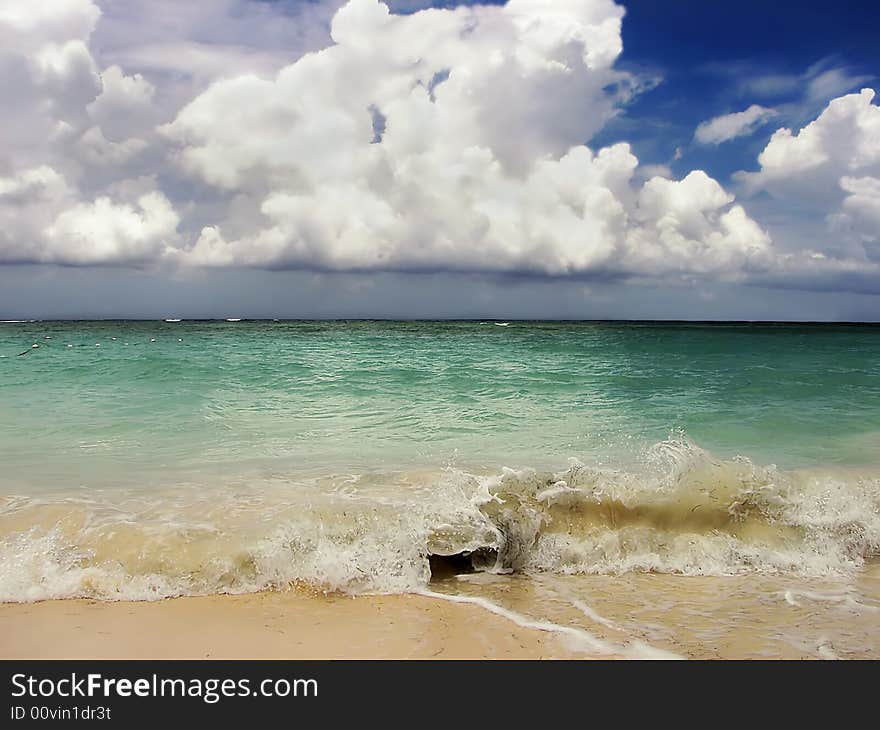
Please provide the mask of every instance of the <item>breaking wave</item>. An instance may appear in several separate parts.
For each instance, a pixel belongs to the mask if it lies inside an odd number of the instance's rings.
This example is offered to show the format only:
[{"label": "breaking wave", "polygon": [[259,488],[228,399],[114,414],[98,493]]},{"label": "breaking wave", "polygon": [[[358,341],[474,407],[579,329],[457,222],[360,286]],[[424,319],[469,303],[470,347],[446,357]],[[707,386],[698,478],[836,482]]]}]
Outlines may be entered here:
[{"label": "breaking wave", "polygon": [[171,596],[248,592],[303,583],[321,590],[357,593],[423,591],[443,568],[496,572],[613,573],[649,571],[698,575],[729,575],[753,571],[819,576],[846,574],[880,553],[880,472],[836,470],[787,471],[755,464],[744,456],[724,461],[682,438],[652,446],[643,469],[628,471],[602,468],[573,460],[559,472],[505,469],[493,474],[450,469],[255,481],[245,486],[178,485],[172,492],[84,499],[9,497],[0,502],[0,601],[28,601],[67,597],[148,600]]}]

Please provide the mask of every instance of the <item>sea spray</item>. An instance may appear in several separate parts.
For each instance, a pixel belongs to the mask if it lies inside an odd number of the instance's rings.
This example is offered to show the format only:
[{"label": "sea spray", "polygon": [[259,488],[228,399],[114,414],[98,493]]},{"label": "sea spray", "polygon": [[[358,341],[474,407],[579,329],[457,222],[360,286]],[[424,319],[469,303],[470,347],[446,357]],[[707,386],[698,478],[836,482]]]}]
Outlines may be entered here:
[{"label": "sea spray", "polygon": [[480,571],[613,574],[637,571],[724,576],[754,572],[817,576],[846,574],[880,552],[880,477],[865,472],[789,471],[755,465],[744,457],[723,461],[684,439],[656,444],[657,459],[642,473],[607,469],[572,459],[567,469],[555,472],[505,469],[495,474],[475,474],[452,467],[414,472],[386,472],[305,480],[279,476],[225,489],[215,483],[210,490],[190,489],[147,497],[108,494],[92,499],[9,497],[0,502],[0,599],[12,602],[78,596],[108,599],[151,599],[165,596],[253,591],[303,582],[326,591],[395,593],[422,590],[431,582],[431,556],[457,557],[467,569]]}]

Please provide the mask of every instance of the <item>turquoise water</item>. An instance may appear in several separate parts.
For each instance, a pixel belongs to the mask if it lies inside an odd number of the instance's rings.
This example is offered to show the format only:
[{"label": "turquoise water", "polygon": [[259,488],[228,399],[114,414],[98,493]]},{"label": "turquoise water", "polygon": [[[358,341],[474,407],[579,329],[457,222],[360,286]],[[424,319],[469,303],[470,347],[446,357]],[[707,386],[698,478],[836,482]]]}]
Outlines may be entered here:
[{"label": "turquoise water", "polygon": [[[760,510],[761,526],[784,523],[799,531],[796,556],[766,558],[773,569],[795,569],[799,560],[821,571],[870,557],[874,548],[880,437],[880,327],[834,325],[482,322],[29,322],[0,324],[0,488],[5,495],[0,526],[9,558],[30,567],[7,581],[6,596],[129,595],[123,586],[136,580],[147,595],[249,589],[292,579],[394,589],[424,580],[428,553],[498,551],[515,530],[492,509],[514,490],[517,503],[551,504],[540,489],[563,482],[568,491],[632,508],[670,498],[682,511],[681,525],[665,517],[651,528],[737,541],[735,555],[672,557],[650,540],[630,550],[633,536],[614,532],[617,547],[594,560],[557,557],[565,570],[644,569],[708,572],[740,570],[747,538],[737,526],[693,525],[684,513],[722,482],[731,496],[719,514],[732,514],[747,494],[777,490]],[[835,556],[816,568],[813,526],[833,513],[837,532],[853,504],[860,510],[862,544],[835,537]],[[803,478],[830,470],[847,483],[844,492],[826,482],[806,518]],[[542,538],[534,538],[531,569],[553,568]],[[392,541],[398,554],[374,564],[366,555]],[[593,514],[583,516],[583,530],[612,529]],[[126,529],[132,557],[114,542]],[[387,586],[379,577],[385,570],[396,576]],[[537,519],[545,527],[555,520],[542,512]],[[594,551],[598,537],[584,537]]]},{"label": "turquoise water", "polygon": [[[512,466],[557,466],[568,456],[610,459],[636,457],[639,449],[681,430],[702,446],[722,455],[743,454],[782,466],[867,463],[880,457],[880,327],[852,326],[511,323],[505,328],[490,322],[209,322],[205,323],[98,322],[5,324],[0,327],[2,395],[0,402],[0,457],[7,472],[45,473],[47,483],[74,467],[85,479],[93,469],[199,467],[258,459],[301,468],[340,469],[454,462]],[[17,358],[35,342],[40,348]]]}]

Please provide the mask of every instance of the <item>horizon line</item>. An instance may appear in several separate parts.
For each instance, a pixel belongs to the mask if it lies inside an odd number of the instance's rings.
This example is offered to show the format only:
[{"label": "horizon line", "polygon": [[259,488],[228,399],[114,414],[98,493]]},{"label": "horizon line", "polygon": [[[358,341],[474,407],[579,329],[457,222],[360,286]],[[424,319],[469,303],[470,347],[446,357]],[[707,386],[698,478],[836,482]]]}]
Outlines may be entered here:
[{"label": "horizon line", "polygon": [[238,318],[210,317],[169,318],[149,317],[63,317],[0,319],[0,324],[67,323],[82,322],[152,322],[166,324],[201,323],[216,322],[234,324],[253,322],[284,323],[299,322],[380,322],[397,323],[438,322],[462,323],[479,322],[542,323],[566,323],[671,324],[786,324],[809,325],[880,325],[880,319],[866,320],[813,320],[781,319],[693,319],[671,318],[533,318],[485,316],[481,317],[282,317],[242,317]]}]

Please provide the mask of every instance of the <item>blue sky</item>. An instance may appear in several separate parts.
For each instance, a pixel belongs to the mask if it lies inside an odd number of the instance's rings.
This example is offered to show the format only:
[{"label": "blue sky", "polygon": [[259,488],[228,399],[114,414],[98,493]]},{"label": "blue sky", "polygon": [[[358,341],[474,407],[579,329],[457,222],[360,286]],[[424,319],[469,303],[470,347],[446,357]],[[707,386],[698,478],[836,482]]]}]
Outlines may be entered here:
[{"label": "blue sky", "polygon": [[[605,144],[622,140],[631,141],[641,161],[668,165],[682,175],[695,167],[710,170],[715,178],[727,182],[735,171],[742,169],[743,161],[755,159],[779,123],[713,150],[693,144],[693,130],[703,120],[743,109],[756,101],[768,106],[791,106],[790,113],[775,121],[798,127],[815,118],[832,97],[867,84],[876,86],[880,70],[880,43],[876,42],[880,8],[869,0],[848,0],[842,3],[742,0],[733,6],[697,0],[633,0],[623,3],[627,11],[623,25],[623,52],[617,66],[658,79],[658,84],[628,105],[617,124],[613,123],[591,142]],[[839,72],[839,81],[815,98],[806,98],[810,73]],[[423,5],[403,2],[400,9],[410,12]],[[463,3],[433,3],[432,7],[449,7]],[[684,153],[680,159],[673,160],[677,147]]]},{"label": "blue sky", "polygon": [[0,66],[7,130],[0,144],[0,320],[27,317],[279,316],[807,319],[880,319],[880,113],[875,96],[880,70],[875,2],[783,3],[626,2],[624,11],[609,0],[522,0],[461,8],[401,0],[388,9],[375,0],[297,2],[132,0],[0,0]]},{"label": "blue sky", "polygon": [[[784,124],[798,127],[815,118],[832,96],[876,83],[880,60],[880,45],[875,41],[879,7],[873,2],[847,2],[831,4],[824,2],[765,2],[745,0],[734,5],[676,0],[661,3],[639,0],[627,3],[627,13],[623,28],[624,51],[621,65],[655,70],[664,78],[656,88],[635,100],[625,115],[634,123],[618,135],[623,139],[627,132],[645,158],[659,163],[670,159],[679,145],[685,154],[671,165],[677,173],[700,166],[724,183],[749,160],[754,161],[776,127]],[[753,102],[772,107],[791,106],[791,111],[757,133],[711,150],[693,143],[693,130],[700,121],[746,108]],[[839,72],[839,82],[815,98],[807,98],[808,73]],[[642,136],[637,131],[645,119],[650,129]]]}]

